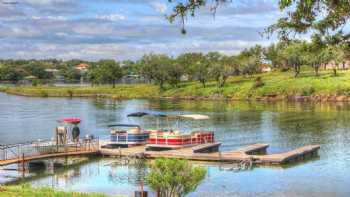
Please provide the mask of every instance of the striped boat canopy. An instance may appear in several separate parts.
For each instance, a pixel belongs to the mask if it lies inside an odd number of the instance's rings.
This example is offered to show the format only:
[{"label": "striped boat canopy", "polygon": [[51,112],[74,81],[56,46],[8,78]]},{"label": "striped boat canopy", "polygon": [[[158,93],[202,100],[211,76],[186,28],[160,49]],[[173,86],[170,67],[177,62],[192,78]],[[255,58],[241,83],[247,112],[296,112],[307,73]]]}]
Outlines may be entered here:
[{"label": "striped boat canopy", "polygon": [[132,127],[141,128],[140,125],[132,124],[114,124],[112,125],[108,125],[108,127]]}]

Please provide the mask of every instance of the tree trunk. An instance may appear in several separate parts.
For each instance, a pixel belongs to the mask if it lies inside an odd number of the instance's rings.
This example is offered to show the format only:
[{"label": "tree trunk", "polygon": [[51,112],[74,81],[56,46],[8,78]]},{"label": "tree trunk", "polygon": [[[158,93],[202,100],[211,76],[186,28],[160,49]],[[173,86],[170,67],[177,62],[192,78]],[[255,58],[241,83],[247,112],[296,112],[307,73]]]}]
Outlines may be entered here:
[{"label": "tree trunk", "polygon": [[205,80],[200,80],[201,84],[202,83],[204,89],[206,86]]},{"label": "tree trunk", "polygon": [[220,84],[220,88],[224,87],[226,83],[227,77],[224,76],[222,79],[221,83]]},{"label": "tree trunk", "polygon": [[115,88],[116,81],[114,79],[112,82],[112,88]]},{"label": "tree trunk", "polygon": [[336,76],[337,76],[337,69],[335,68],[333,68],[333,75]]},{"label": "tree trunk", "polygon": [[300,71],[300,66],[296,64],[294,64],[295,76],[294,75],[295,78],[299,75]]},{"label": "tree trunk", "polygon": [[216,77],[215,80],[216,78],[217,86],[220,87],[221,85],[221,81],[220,77]]},{"label": "tree trunk", "polygon": [[315,75],[317,78],[319,75],[319,66],[318,65],[314,65]]}]

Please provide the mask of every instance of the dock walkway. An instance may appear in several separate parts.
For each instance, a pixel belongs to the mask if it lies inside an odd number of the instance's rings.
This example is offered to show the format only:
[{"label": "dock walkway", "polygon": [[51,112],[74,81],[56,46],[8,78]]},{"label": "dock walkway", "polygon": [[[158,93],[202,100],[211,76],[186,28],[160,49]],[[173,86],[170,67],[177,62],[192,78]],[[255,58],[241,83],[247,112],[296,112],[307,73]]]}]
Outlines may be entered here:
[{"label": "dock walkway", "polygon": [[237,150],[224,152],[208,152],[204,151],[220,146],[220,143],[209,143],[205,144],[202,144],[197,146],[179,149],[163,151],[145,151],[145,146],[140,146],[127,148],[115,149],[107,149],[101,148],[100,151],[101,154],[107,156],[125,156],[130,157],[143,155],[146,158],[152,159],[161,157],[166,158],[174,158],[201,161],[228,162],[232,162],[251,161],[256,164],[269,165],[277,165],[284,164],[301,160],[317,155],[320,145],[312,145],[301,147],[297,149],[287,152],[283,153],[271,154],[266,154],[269,144],[255,144],[247,146]]},{"label": "dock walkway", "polygon": [[[0,149],[5,156],[0,159],[0,166],[26,162],[43,159],[66,156],[88,155],[92,155],[96,154],[104,156],[116,156],[139,157],[150,159],[163,157],[168,158],[174,158],[191,160],[202,161],[227,162],[240,162],[248,161],[256,164],[269,165],[278,165],[303,160],[316,155],[321,146],[317,145],[311,145],[302,147],[288,152],[273,154],[266,154],[269,146],[268,144],[254,144],[243,147],[237,150],[221,152],[219,150],[220,143],[207,143],[178,149],[158,151],[154,151],[146,150],[146,146],[135,146],[127,148],[117,148],[115,149],[103,148],[104,141],[97,140],[89,143],[76,144],[75,147],[61,147],[61,149],[56,149],[55,146],[43,146],[43,143],[34,145],[30,144],[23,145],[17,147],[12,145],[7,147],[3,146]],[[35,154],[23,151],[24,147],[36,150]],[[22,152],[18,152],[12,156],[8,156],[9,153],[14,153],[14,150],[22,150]]]},{"label": "dock walkway", "polygon": [[74,143],[70,143],[65,145],[61,145],[57,146],[51,141],[34,142],[20,143],[22,144],[2,145],[0,147],[0,166],[4,166],[12,164],[21,163],[44,159],[59,157],[72,156],[87,155],[91,155],[100,154],[99,147],[100,149],[99,141],[97,138],[96,140],[86,141],[82,141]]},{"label": "dock walkway", "polygon": [[0,160],[0,166],[4,166],[18,163],[31,161],[36,160],[45,159],[58,157],[71,156],[76,156],[89,155],[96,154],[100,153],[96,150],[92,150],[90,151],[82,151],[68,152],[58,153],[44,154],[31,156],[19,157],[12,159],[4,160]]}]

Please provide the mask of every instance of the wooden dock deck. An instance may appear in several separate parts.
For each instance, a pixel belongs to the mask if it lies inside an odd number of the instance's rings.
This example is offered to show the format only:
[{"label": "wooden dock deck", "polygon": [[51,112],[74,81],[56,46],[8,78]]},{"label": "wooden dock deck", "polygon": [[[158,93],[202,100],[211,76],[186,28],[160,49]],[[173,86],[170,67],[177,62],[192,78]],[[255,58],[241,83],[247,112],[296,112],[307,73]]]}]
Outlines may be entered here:
[{"label": "wooden dock deck", "polygon": [[313,145],[305,146],[288,152],[273,154],[266,154],[269,146],[268,144],[255,144],[246,146],[239,149],[231,151],[219,152],[220,143],[209,143],[176,149],[159,151],[147,150],[145,145],[129,147],[130,148],[114,148],[116,149],[103,148],[104,141],[97,141],[92,144],[76,147],[65,148],[60,152],[51,152],[34,155],[27,155],[17,154],[17,157],[0,160],[0,166],[26,162],[43,159],[66,156],[89,155],[116,156],[139,157],[149,159],[162,157],[169,158],[175,158],[199,161],[228,162],[240,162],[248,161],[255,164],[270,165],[276,165],[299,161],[317,155],[320,145]]},{"label": "wooden dock deck", "polygon": [[58,153],[46,154],[31,156],[20,157],[12,159],[4,160],[0,160],[0,166],[4,166],[18,163],[31,161],[36,160],[45,159],[59,157],[69,156],[73,156],[88,155],[99,154],[99,151],[97,150],[92,150],[90,151],[80,151],[68,152]]},{"label": "wooden dock deck", "polygon": [[319,145],[311,145],[302,147],[288,152],[275,154],[266,154],[266,151],[269,146],[268,144],[255,144],[247,146],[237,150],[224,152],[220,152],[216,151],[215,152],[205,151],[220,146],[220,143],[207,143],[191,147],[173,150],[161,151],[145,151],[145,146],[140,146],[127,148],[115,149],[100,149],[100,154],[107,156],[127,156],[131,157],[136,156],[143,156],[150,159],[163,157],[166,158],[174,158],[201,161],[226,162],[232,162],[251,161],[256,164],[269,165],[278,165],[301,160],[308,158],[310,156],[316,156],[320,147]]}]

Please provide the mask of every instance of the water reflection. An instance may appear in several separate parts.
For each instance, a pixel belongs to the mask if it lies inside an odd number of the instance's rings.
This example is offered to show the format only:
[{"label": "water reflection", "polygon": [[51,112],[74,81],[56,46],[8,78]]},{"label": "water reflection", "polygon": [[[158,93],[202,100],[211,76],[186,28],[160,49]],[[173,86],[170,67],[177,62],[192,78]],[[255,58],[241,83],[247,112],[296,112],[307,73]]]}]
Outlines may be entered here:
[{"label": "water reflection", "polygon": [[[56,124],[55,120],[67,116],[76,116],[81,117],[83,121],[81,125],[82,134],[92,133],[96,136],[107,135],[108,131],[107,125],[115,123],[128,123],[139,124],[146,128],[169,127],[176,127],[183,130],[190,130],[194,125],[187,121],[178,122],[173,120],[160,122],[154,118],[126,118],[127,114],[138,111],[146,111],[179,114],[199,113],[209,115],[211,119],[200,123],[201,127],[215,131],[216,140],[222,143],[221,150],[231,150],[247,144],[258,143],[270,143],[269,152],[279,152],[310,144],[321,144],[320,159],[285,169],[256,168],[251,171],[235,173],[220,170],[215,167],[209,167],[209,176],[192,196],[214,196],[219,187],[222,195],[231,196],[235,195],[242,196],[280,196],[285,193],[290,193],[295,196],[307,194],[307,196],[347,196],[350,192],[349,186],[350,182],[349,176],[350,154],[348,149],[350,142],[350,107],[349,103],[296,103],[280,102],[274,103],[262,102],[184,101],[150,100],[113,100],[72,98],[74,99],[58,98],[30,98],[5,95],[0,93],[0,143],[10,143],[26,141],[39,138],[46,139],[51,138]],[[120,190],[124,194],[131,194],[137,186],[137,182],[127,181],[121,183],[120,178],[142,174],[131,166],[123,166],[117,167],[105,166],[109,161],[102,160],[90,165],[83,166],[78,169],[70,184],[56,183],[63,188],[76,191],[105,191],[111,194],[118,194]],[[47,184],[49,177],[35,181],[36,185]],[[112,178],[119,174],[121,177]]]},{"label": "water reflection", "polygon": [[141,181],[143,181],[146,173],[146,164],[141,160],[134,163],[130,163],[129,165],[123,165],[119,164],[117,159],[100,159],[92,162],[56,172],[55,174],[44,177],[33,178],[30,182],[35,186],[48,186],[69,191],[98,192],[110,195],[129,195],[139,188]]}]

